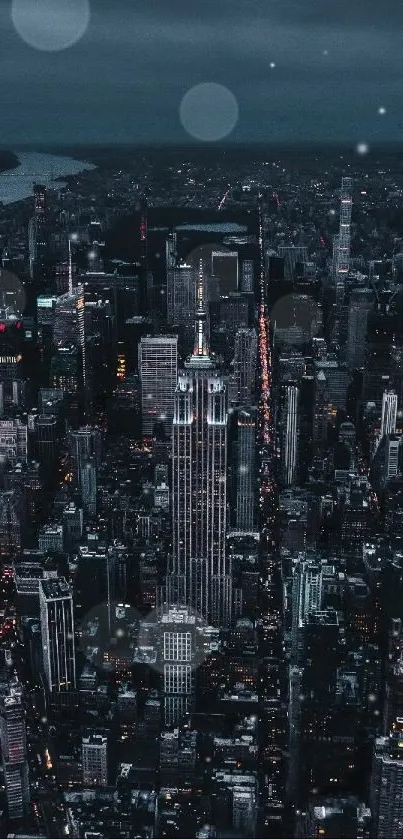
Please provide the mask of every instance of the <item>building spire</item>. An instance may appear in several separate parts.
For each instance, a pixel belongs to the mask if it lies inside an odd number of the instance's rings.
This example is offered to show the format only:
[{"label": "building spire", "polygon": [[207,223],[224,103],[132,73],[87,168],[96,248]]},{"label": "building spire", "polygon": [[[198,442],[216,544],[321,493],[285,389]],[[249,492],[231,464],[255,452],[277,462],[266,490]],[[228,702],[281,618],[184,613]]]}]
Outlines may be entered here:
[{"label": "building spire", "polygon": [[197,287],[196,314],[195,333],[195,343],[193,355],[199,357],[209,357],[209,350],[207,336],[207,322],[205,304],[205,296],[204,281],[203,262],[200,258],[199,265],[199,269]]}]

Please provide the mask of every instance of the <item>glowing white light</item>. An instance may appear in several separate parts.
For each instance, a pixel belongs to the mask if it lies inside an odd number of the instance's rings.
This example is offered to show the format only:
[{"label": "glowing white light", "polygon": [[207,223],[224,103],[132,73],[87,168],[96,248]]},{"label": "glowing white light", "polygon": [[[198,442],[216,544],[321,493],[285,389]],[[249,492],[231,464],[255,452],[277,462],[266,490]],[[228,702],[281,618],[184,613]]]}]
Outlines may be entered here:
[{"label": "glowing white light", "polygon": [[386,113],[386,108],[382,106],[378,108],[378,113],[381,115],[385,115]]},{"label": "glowing white light", "polygon": [[30,0],[13,0],[11,8],[12,21],[19,36],[30,46],[38,50],[48,52],[57,52],[71,47],[83,37],[89,25],[91,14],[89,0],[41,0],[37,3]]},{"label": "glowing white light", "polygon": [[356,151],[361,155],[366,155],[369,151],[369,147],[367,143],[361,142],[356,147]]},{"label": "glowing white light", "polygon": [[202,83],[191,88],[183,97],[180,107],[180,119],[185,130],[196,139],[206,142],[212,142],[220,140],[229,135],[234,129],[239,117],[239,109],[237,101],[233,93],[224,86],[214,83]]},{"label": "glowing white light", "polygon": [[276,65],[275,62],[270,62],[270,68],[273,69],[277,66]]}]

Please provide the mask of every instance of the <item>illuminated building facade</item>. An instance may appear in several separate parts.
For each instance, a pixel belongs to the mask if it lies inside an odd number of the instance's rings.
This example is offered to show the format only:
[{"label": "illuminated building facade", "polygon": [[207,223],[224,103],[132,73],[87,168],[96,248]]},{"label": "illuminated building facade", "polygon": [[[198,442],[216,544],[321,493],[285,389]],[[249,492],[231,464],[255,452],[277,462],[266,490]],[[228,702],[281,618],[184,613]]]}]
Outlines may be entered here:
[{"label": "illuminated building facade", "polygon": [[141,382],[142,400],[142,431],[144,437],[151,437],[156,423],[162,423],[166,434],[169,438],[171,432],[174,409],[174,397],[178,372],[178,336],[162,336],[142,337],[139,348],[139,370]]},{"label": "illuminated building facade", "polygon": [[198,288],[198,308],[196,318],[196,333],[194,351],[179,376],[176,392],[173,426],[172,502],[173,524],[173,570],[184,583],[186,601],[204,617],[216,625],[224,625],[229,621],[231,612],[231,585],[227,569],[225,543],[227,506],[227,389],[223,378],[217,370],[208,348],[206,334],[206,315],[204,309],[204,278],[201,264]]},{"label": "illuminated building facade", "polygon": [[75,689],[76,681],[74,633],[73,601],[71,590],[64,578],[41,580],[39,593],[43,659],[43,663],[47,686],[49,692],[67,692]]},{"label": "illuminated building facade", "polygon": [[26,734],[25,711],[22,699],[22,686],[17,682],[13,682],[9,687],[8,693],[1,698],[0,709],[0,736],[4,779],[9,819],[13,821],[23,819],[27,814],[30,800],[26,740]]}]

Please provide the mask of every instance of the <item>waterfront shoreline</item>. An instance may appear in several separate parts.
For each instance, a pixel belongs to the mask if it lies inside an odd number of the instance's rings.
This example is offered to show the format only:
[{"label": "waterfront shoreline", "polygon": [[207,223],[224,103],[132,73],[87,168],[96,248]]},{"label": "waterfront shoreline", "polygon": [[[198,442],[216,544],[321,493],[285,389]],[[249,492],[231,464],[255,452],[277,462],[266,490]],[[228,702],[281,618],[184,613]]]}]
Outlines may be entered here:
[{"label": "waterfront shoreline", "polygon": [[28,152],[12,152],[17,162],[16,166],[0,172],[0,203],[4,206],[20,202],[32,197],[34,183],[40,183],[50,189],[60,189],[67,185],[67,179],[82,172],[94,170],[96,166],[92,163],[66,156],[26,151]]}]

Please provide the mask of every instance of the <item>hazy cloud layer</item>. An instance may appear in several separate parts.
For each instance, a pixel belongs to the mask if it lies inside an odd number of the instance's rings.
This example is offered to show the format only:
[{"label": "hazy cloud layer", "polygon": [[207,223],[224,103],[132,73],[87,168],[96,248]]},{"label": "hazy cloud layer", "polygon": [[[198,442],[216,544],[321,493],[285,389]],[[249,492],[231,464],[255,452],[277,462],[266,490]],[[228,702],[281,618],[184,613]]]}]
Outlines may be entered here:
[{"label": "hazy cloud layer", "polygon": [[[239,100],[240,119],[231,139],[238,141],[280,141],[340,139],[355,143],[361,141],[398,140],[402,137],[403,59],[403,3],[374,0],[340,0],[337,4],[324,0],[193,0],[146,0],[92,0],[91,24],[81,41],[70,49],[57,53],[44,53],[25,45],[12,26],[9,1],[0,0],[1,145],[34,141],[76,142],[151,141],[187,141],[187,136],[179,120],[179,105],[187,89],[204,81],[226,85]],[[384,106],[387,114],[379,116],[378,107]]]}]

